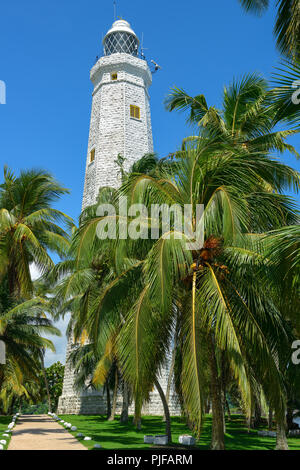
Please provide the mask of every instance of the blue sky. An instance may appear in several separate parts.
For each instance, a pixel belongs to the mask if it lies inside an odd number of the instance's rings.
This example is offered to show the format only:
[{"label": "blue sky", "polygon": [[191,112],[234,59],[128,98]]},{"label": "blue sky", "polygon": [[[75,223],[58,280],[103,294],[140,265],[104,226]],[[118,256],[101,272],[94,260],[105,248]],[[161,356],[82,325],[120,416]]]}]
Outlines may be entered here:
[{"label": "blue sky", "polygon": [[[107,0],[18,0],[12,0],[1,4],[0,55],[0,80],[5,81],[7,88],[7,105],[0,105],[0,167],[7,163],[16,173],[22,168],[45,168],[55,175],[72,193],[60,201],[58,207],[76,219],[80,213],[89,126],[92,87],[88,76],[96,57],[102,53],[101,39],[113,22],[113,0]],[[223,86],[244,73],[258,71],[268,78],[279,60],[273,35],[275,12],[272,8],[261,18],[245,14],[237,0],[217,0],[209,2],[197,0],[153,0],[149,2],[117,0],[117,14],[130,22],[139,37],[144,33],[145,53],[148,59],[155,59],[163,69],[153,77],[153,84],[150,90],[153,132],[155,150],[161,157],[178,148],[183,137],[190,134],[183,115],[165,112],[163,102],[170,88],[175,85],[192,94],[204,93],[209,104],[220,106]],[[48,363],[64,358],[65,339],[56,341],[58,354],[47,357]],[[300,165],[289,155],[285,155],[283,160],[300,170]],[[294,137],[292,142],[299,149],[299,137]]]}]

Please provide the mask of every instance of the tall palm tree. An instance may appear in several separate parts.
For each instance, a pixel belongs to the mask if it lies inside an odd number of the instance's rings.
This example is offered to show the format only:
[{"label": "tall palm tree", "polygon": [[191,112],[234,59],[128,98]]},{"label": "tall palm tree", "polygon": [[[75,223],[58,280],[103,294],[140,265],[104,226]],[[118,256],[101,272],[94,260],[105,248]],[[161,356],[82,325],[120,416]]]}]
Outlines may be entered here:
[{"label": "tall palm tree", "polygon": [[[274,126],[282,121],[297,125],[299,131],[299,107],[292,97],[299,96],[299,83],[300,74],[297,65],[288,62],[285,70],[276,76],[277,86],[274,90],[267,91],[267,83],[260,80],[258,76],[247,76],[239,83],[234,83],[224,91],[223,109],[221,113],[213,108],[207,108],[205,97],[201,95],[191,98],[181,90],[174,89],[166,102],[169,110],[177,109],[189,111],[189,121],[195,124],[207,135],[216,134],[226,141],[232,140],[233,146],[241,145],[243,149],[263,151],[277,150],[281,151],[290,150],[298,157],[296,150],[285,143],[285,138],[295,131],[270,132]],[[283,424],[278,431],[278,440],[282,435],[281,442],[277,442],[279,447],[285,448]],[[285,293],[289,296],[288,303],[291,304],[290,288],[286,288]],[[279,295],[283,305],[285,296]],[[186,139],[198,141],[200,137]],[[282,367],[283,371],[285,366],[283,361]],[[266,189],[271,190],[272,186]]]},{"label": "tall palm tree", "polygon": [[6,343],[7,357],[7,363],[1,370],[2,393],[9,397],[8,391],[27,394],[25,383],[29,384],[36,380],[40,370],[43,366],[43,352],[46,347],[54,348],[52,342],[47,340],[39,334],[43,331],[54,334],[59,334],[58,330],[54,328],[42,310],[48,305],[47,299],[40,297],[34,297],[34,286],[30,272],[30,264],[35,263],[41,273],[46,273],[54,264],[49,254],[50,250],[64,256],[69,246],[69,237],[67,233],[60,225],[72,226],[72,220],[63,213],[50,206],[62,195],[68,192],[47,172],[34,170],[28,171],[22,171],[18,177],[5,167],[4,172],[4,181],[0,186],[0,281],[1,290],[6,294],[1,296],[1,320],[1,338]]},{"label": "tall palm tree", "polygon": [[43,313],[46,307],[46,302],[40,298],[35,298],[24,302],[8,300],[10,307],[6,309],[1,309],[0,314],[0,340],[4,342],[6,349],[6,364],[0,366],[0,396],[6,409],[14,396],[22,397],[22,395],[29,396],[27,390],[27,382],[39,382],[39,374],[41,367],[41,351],[48,348],[55,352],[53,342],[44,337],[43,334],[60,336],[59,330],[53,326],[51,322]]},{"label": "tall palm tree", "polygon": [[274,126],[278,122],[276,109],[270,105],[270,99],[267,81],[257,74],[247,74],[239,80],[234,80],[228,87],[224,87],[222,111],[208,105],[204,95],[190,96],[183,90],[174,87],[166,100],[166,106],[169,111],[175,110],[188,112],[188,122],[196,127],[196,136],[187,138],[185,142],[198,142],[199,138],[198,134],[201,132],[201,136],[211,136],[215,139],[217,135],[221,143],[225,141],[235,146],[239,145],[250,151],[269,152],[275,150],[282,152],[287,150],[298,156],[297,151],[285,141],[288,136],[295,134],[298,130],[274,130]]},{"label": "tall palm tree", "polygon": [[[277,46],[281,53],[289,57],[294,59],[300,55],[300,9],[299,0],[277,0],[276,2],[277,14],[274,32],[277,39]],[[245,10],[255,13],[260,15],[266,11],[270,4],[269,0],[239,0]]]},{"label": "tall palm tree", "polygon": [[24,171],[17,177],[5,167],[4,172],[4,181],[0,186],[0,280],[8,276],[10,293],[19,297],[28,298],[33,294],[33,285],[30,273],[30,264],[34,262],[42,274],[54,266],[48,251],[50,250],[64,256],[69,246],[67,232],[57,223],[71,225],[72,221],[69,217],[60,211],[51,207],[52,203],[68,191],[64,188],[49,174],[43,171]]}]

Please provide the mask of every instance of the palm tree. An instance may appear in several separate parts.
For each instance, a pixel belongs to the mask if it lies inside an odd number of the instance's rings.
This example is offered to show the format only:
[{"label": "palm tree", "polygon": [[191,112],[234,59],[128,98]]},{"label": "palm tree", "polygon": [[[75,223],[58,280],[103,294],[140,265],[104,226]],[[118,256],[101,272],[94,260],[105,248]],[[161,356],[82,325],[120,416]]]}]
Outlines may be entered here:
[{"label": "palm tree", "polygon": [[287,150],[298,156],[296,150],[290,145],[286,143],[286,137],[295,134],[297,130],[274,131],[274,127],[278,120],[277,110],[270,106],[270,96],[268,92],[268,82],[257,74],[247,74],[240,81],[234,80],[229,86],[224,88],[222,110],[218,110],[213,106],[208,106],[204,95],[190,96],[184,91],[175,87],[171,91],[166,101],[166,106],[169,111],[187,111],[189,115],[188,122],[196,127],[197,135],[185,139],[185,144],[199,141],[199,130],[201,133],[201,137],[206,136],[218,137],[221,143],[225,141],[234,146],[239,145],[250,151],[269,152],[275,150],[282,152]]},{"label": "palm tree", "polygon": [[[294,148],[285,143],[285,139],[292,131],[285,131],[281,133],[271,132],[272,128],[281,121],[286,121],[292,124],[297,124],[299,129],[299,109],[292,100],[292,94],[296,92],[294,85],[296,79],[300,77],[299,71],[296,65],[289,63],[286,74],[277,75],[277,87],[267,93],[267,84],[264,80],[261,83],[258,76],[247,76],[239,83],[234,83],[224,92],[223,109],[221,114],[214,108],[208,108],[204,96],[200,95],[192,98],[181,90],[174,89],[167,101],[167,106],[169,110],[177,109],[190,111],[189,121],[198,125],[200,129],[206,135],[217,134],[225,141],[230,141],[231,137],[233,145],[241,145],[243,149],[263,151],[277,150],[282,151],[288,149],[298,156]],[[277,447],[283,448],[287,445],[282,438]],[[283,436],[283,424],[278,431],[278,436]],[[185,139],[198,142],[199,137]],[[289,295],[291,289],[287,288],[285,292]],[[284,373],[284,364],[281,365]],[[280,295],[281,300],[285,297]],[[257,229],[262,230],[258,225]],[[265,189],[272,189],[267,187]]]},{"label": "palm tree", "polygon": [[274,101],[272,105],[275,113],[275,122],[285,121],[299,130],[300,126],[300,63],[286,60],[282,63],[281,67],[278,67],[276,73],[274,73],[274,87],[270,92],[270,98]]},{"label": "palm tree", "polygon": [[69,246],[68,235],[66,231],[60,227],[60,223],[72,227],[72,220],[61,212],[51,207],[52,203],[68,191],[64,188],[48,173],[41,171],[24,171],[17,177],[5,167],[4,172],[4,181],[0,186],[0,266],[1,298],[1,338],[6,343],[7,357],[7,364],[2,367],[0,383],[1,393],[7,397],[17,395],[28,394],[26,387],[36,381],[40,370],[43,366],[43,356],[46,347],[54,348],[52,342],[42,337],[40,333],[44,331],[53,334],[59,334],[58,330],[52,326],[42,309],[50,306],[45,297],[34,296],[34,286],[30,272],[30,266],[33,262],[43,274],[54,265],[48,252],[50,250],[64,257]]},{"label": "palm tree", "polygon": [[51,207],[52,203],[68,191],[64,188],[48,173],[34,170],[23,172],[16,178],[12,172],[4,168],[4,181],[0,186],[0,280],[8,276],[10,294],[27,299],[33,294],[33,285],[30,273],[30,264],[35,263],[42,274],[54,266],[47,250],[53,251],[64,257],[69,246],[67,233],[59,226],[58,222],[70,226],[73,222],[68,216],[58,210]]},{"label": "palm tree", "polygon": [[[299,56],[300,50],[300,9],[298,0],[277,0],[276,4],[277,10],[277,14],[274,32],[277,39],[277,46],[281,53],[294,59]],[[259,15],[265,12],[268,8],[270,3],[269,0],[239,0],[245,10],[259,14]]]},{"label": "palm tree", "polygon": [[[72,352],[69,358],[73,365],[76,375],[75,386],[79,391],[87,387],[96,388],[103,387],[106,392],[107,402],[107,419],[114,420],[119,379],[121,375],[116,361],[113,340],[117,330],[117,322],[115,321],[116,332],[102,342],[99,331],[95,331],[83,322],[91,303],[91,299],[107,288],[107,283],[111,282],[112,276],[107,255],[103,256],[97,256],[98,245],[90,250],[90,256],[85,256],[78,260],[74,242],[69,253],[70,259],[63,261],[56,266],[48,277],[55,286],[54,291],[55,295],[52,301],[52,310],[60,315],[67,311],[71,311],[72,315],[68,330],[68,335],[73,335],[74,341],[77,346]],[[128,422],[129,392],[128,385],[122,379],[123,394],[122,422]],[[99,193],[99,200],[111,201],[111,197],[114,192],[109,188],[103,188]],[[86,222],[95,212],[96,206],[88,208],[81,217]],[[111,407],[110,391],[111,386],[114,390],[113,403]],[[121,316],[118,316],[118,325],[121,321]]]},{"label": "palm tree", "polygon": [[[72,355],[71,359],[77,371],[76,387],[81,388],[89,378],[89,386],[103,386],[107,388],[109,401],[110,399],[108,382],[112,382],[109,378],[113,364],[117,371],[117,364],[115,359],[113,343],[122,322],[122,309],[114,310],[114,315],[110,317],[110,332],[106,329],[94,328],[94,325],[86,325],[85,320],[89,314],[94,298],[98,298],[100,292],[104,292],[114,279],[124,270],[123,266],[114,267],[112,259],[117,260],[117,252],[110,250],[99,255],[100,243],[92,244],[83,256],[78,230],[73,231],[73,241],[66,260],[56,265],[47,277],[51,284],[55,285],[52,309],[60,315],[67,311],[73,312],[68,332],[73,335],[79,346]],[[166,164],[164,160],[159,161],[155,154],[147,154],[134,164],[127,173],[124,169],[124,159],[118,155],[117,163],[124,183],[134,174],[154,174],[158,169]],[[113,204],[117,196],[116,189],[105,187],[100,189],[96,204],[83,211],[80,218],[80,228],[85,227],[89,221],[95,218],[98,205],[102,203]],[[122,418],[125,422],[128,418],[128,412],[130,389],[129,385],[123,380],[120,370],[118,374],[122,379],[123,388],[123,409]],[[81,249],[78,257],[78,244]],[[126,304],[130,304],[129,297]],[[92,376],[95,371],[94,380]]]},{"label": "palm tree", "polygon": [[[43,334],[60,336],[59,330],[53,326],[50,320],[46,318],[43,313],[46,307],[46,302],[39,297],[19,303],[8,299],[9,308],[0,310],[0,340],[4,342],[6,349],[6,364],[0,366],[0,396],[6,410],[14,397],[29,396],[27,389],[27,385],[34,382],[39,384],[39,374],[41,367],[41,353],[46,347],[55,352],[54,344],[48,339],[42,336]],[[3,297],[7,297],[7,291],[2,293],[1,299],[3,302]]]},{"label": "palm tree", "polygon": [[[291,331],[290,336],[290,345],[299,337],[300,327],[299,321],[297,313],[299,311],[300,261],[300,227],[298,220],[298,225],[288,226],[269,232],[263,240],[268,267],[272,272],[272,282],[275,286],[275,290],[278,296],[277,303],[282,316],[287,323],[288,327]],[[289,426],[291,426],[292,418],[292,408],[297,400],[297,386],[299,379],[298,375],[295,371],[295,366],[291,362],[291,354],[289,349],[280,355],[281,369],[286,382],[287,398],[287,415]],[[277,448],[287,448],[286,435],[286,430],[283,426],[281,429],[277,429]]]},{"label": "palm tree", "polygon": [[[178,240],[173,225],[170,230],[168,239],[161,235],[157,240],[101,240],[98,253],[113,252],[115,274],[111,282],[89,299],[90,305],[82,324],[98,337],[100,333],[107,340],[114,329],[113,322],[120,323],[117,311],[121,309],[124,320],[116,340],[117,356],[123,375],[133,389],[137,419],[143,402],[148,396],[159,375],[172,334],[174,319],[180,305],[182,357],[181,385],[186,415],[199,435],[201,426],[206,378],[202,367],[204,358],[209,358],[213,400],[213,448],[224,448],[224,438],[220,383],[216,381],[219,351],[224,351],[245,403],[250,403],[249,377],[254,371],[268,392],[278,418],[282,419],[285,405],[281,374],[276,364],[279,342],[278,331],[285,339],[286,335],[278,317],[278,313],[270,300],[268,289],[260,284],[256,265],[261,257],[247,233],[265,230],[296,219],[289,198],[279,194],[288,183],[299,187],[299,178],[296,172],[258,152],[252,153],[241,146],[231,148],[226,141],[222,146],[218,135],[215,140],[205,135],[199,141],[197,148],[179,153],[173,167],[174,172],[168,174],[164,168],[160,175],[132,175],[121,189],[120,194],[128,196],[131,203],[180,205],[191,204],[194,212],[197,204],[205,204],[205,243],[203,249],[191,251],[186,248],[187,237],[183,232]],[[96,227],[103,218],[94,217],[81,226],[77,234],[78,242],[77,259],[83,259],[88,250],[99,242],[96,236]],[[140,223],[148,228],[150,220],[146,219]],[[276,189],[276,193],[264,190],[266,187]],[[267,327],[263,322],[267,315]],[[269,328],[276,323],[276,328]],[[181,292],[185,294],[184,301]]]}]

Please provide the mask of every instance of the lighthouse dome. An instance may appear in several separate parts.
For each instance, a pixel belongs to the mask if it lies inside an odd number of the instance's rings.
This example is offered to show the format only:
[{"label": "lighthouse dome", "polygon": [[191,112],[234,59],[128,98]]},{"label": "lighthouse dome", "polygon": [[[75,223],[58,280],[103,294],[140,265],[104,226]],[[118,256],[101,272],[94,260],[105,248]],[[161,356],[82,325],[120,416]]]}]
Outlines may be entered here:
[{"label": "lighthouse dome", "polygon": [[111,29],[108,31],[103,40],[104,50],[104,55],[110,55],[116,53],[126,53],[132,55],[137,56],[138,54],[139,41],[135,33],[131,28],[129,23],[122,19],[114,22]]}]

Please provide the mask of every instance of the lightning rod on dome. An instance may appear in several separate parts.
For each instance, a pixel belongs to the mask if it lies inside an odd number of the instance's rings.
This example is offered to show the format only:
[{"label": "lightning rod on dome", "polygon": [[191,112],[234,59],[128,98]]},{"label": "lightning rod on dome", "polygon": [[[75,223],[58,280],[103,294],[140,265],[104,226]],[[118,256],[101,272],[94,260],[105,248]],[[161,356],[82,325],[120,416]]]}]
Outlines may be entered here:
[{"label": "lightning rod on dome", "polygon": [[117,9],[116,4],[116,0],[113,1],[114,13],[114,21],[116,21],[116,7]]}]

